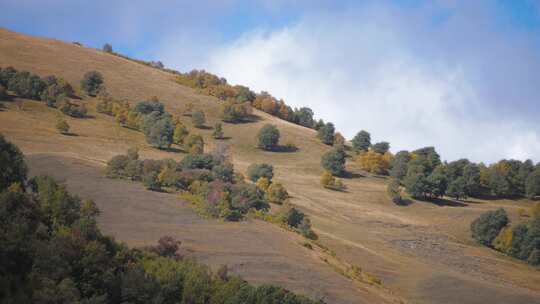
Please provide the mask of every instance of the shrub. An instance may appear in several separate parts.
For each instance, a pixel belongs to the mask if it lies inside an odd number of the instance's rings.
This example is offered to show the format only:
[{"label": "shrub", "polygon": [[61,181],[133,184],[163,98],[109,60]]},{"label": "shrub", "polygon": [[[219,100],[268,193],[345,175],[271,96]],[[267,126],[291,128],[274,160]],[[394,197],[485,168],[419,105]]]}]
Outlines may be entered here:
[{"label": "shrub", "polygon": [[505,210],[501,208],[494,211],[489,211],[483,214],[478,218],[471,223],[471,227],[472,237],[482,244],[486,246],[491,246],[492,242],[499,234],[502,228],[503,228],[508,224],[509,220]]},{"label": "shrub", "polygon": [[329,171],[325,170],[321,176],[320,182],[323,187],[329,189],[340,191],[344,190],[347,188],[346,187],[341,180],[334,177]]},{"label": "shrub", "polygon": [[106,173],[107,176],[112,178],[123,177],[126,175],[125,172],[126,167],[128,164],[129,160],[128,156],[124,155],[116,155],[107,162]]},{"label": "shrub", "polygon": [[145,115],[149,114],[153,112],[157,112],[159,114],[164,114],[165,112],[164,105],[155,98],[153,100],[145,101],[138,102],[133,109],[134,112]]},{"label": "shrub", "polygon": [[268,178],[264,177],[261,177],[257,180],[256,185],[261,191],[262,191],[266,192],[270,185],[270,182]]},{"label": "shrub", "polygon": [[279,183],[271,183],[266,192],[266,197],[269,202],[277,204],[282,204],[287,200],[289,196],[287,191],[283,185]]},{"label": "shrub", "polygon": [[13,78],[17,72],[13,67],[5,67],[7,68],[0,69],[0,85],[1,85],[6,88],[8,88],[8,84],[12,77]]},{"label": "shrub", "polygon": [[237,184],[232,189],[231,203],[232,207],[242,213],[246,213],[249,209],[262,210],[268,210],[270,205],[264,200],[263,193],[255,185],[249,184]]},{"label": "shrub", "polygon": [[22,153],[17,146],[6,140],[3,135],[0,134],[0,192],[8,187],[12,184],[17,183],[24,186],[24,181],[26,180],[28,169],[24,161],[24,157]]},{"label": "shrub", "polygon": [[25,71],[21,71],[23,72],[18,72],[12,76],[7,85],[8,89],[12,91],[22,98],[27,98],[37,100],[39,100],[42,93],[46,88],[46,83],[38,76]]},{"label": "shrub", "polygon": [[196,111],[192,113],[192,122],[194,127],[199,128],[203,128],[206,121],[205,115],[203,111]]},{"label": "shrub", "polygon": [[102,50],[107,53],[112,53],[113,51],[112,45],[108,43],[106,43],[105,45],[104,43]]},{"label": "shrub", "polygon": [[216,123],[214,127],[214,129],[212,135],[214,139],[222,139],[224,135],[222,128],[222,124],[220,123]]},{"label": "shrub", "polygon": [[295,228],[297,228],[302,222],[305,216],[305,214],[297,209],[293,207],[288,210],[285,216],[285,223],[289,226]]},{"label": "shrub", "polygon": [[342,149],[338,148],[334,148],[322,155],[321,161],[321,165],[324,169],[328,171],[334,175],[338,176],[344,173],[345,169],[346,154]]},{"label": "shrub", "polygon": [[70,127],[69,125],[64,119],[60,118],[57,122],[55,128],[62,134],[67,134],[69,131]]},{"label": "shrub", "polygon": [[402,203],[402,199],[399,181],[396,179],[391,179],[387,186],[387,193],[390,198],[391,198],[392,202],[396,204],[400,204]]},{"label": "shrub", "polygon": [[260,148],[264,150],[272,150],[276,148],[279,142],[280,137],[280,133],[276,126],[268,124],[267,124],[261,128],[257,136],[258,142],[258,148]]},{"label": "shrub", "polygon": [[333,145],[334,146],[339,147],[343,147],[345,144],[345,139],[341,133],[337,132],[336,132],[334,136]]},{"label": "shrub", "polygon": [[84,104],[79,105],[72,103],[68,100],[64,100],[58,104],[58,109],[63,113],[69,116],[76,118],[83,118],[87,115],[87,110]]},{"label": "shrub", "polygon": [[200,154],[204,152],[204,142],[202,136],[195,134],[189,134],[186,138],[184,144],[190,154]]},{"label": "shrub", "polygon": [[248,177],[252,182],[256,182],[259,178],[264,177],[268,179],[271,183],[274,174],[273,173],[273,166],[268,164],[263,163],[261,164],[252,164],[248,167],[247,172]]},{"label": "shrub", "polygon": [[311,228],[311,222],[309,218],[308,217],[304,217],[298,226],[298,231],[305,237],[309,239],[315,240],[318,238],[314,231]]},{"label": "shrub", "polygon": [[354,149],[358,151],[368,151],[368,150],[371,145],[371,140],[370,133],[366,131],[362,130],[361,131],[357,133],[357,135],[353,138],[352,143]]},{"label": "shrub", "polygon": [[102,74],[96,71],[90,71],[84,74],[82,81],[81,79],[81,88],[83,92],[90,96],[97,96],[102,87],[104,83],[104,80]]},{"label": "shrub", "polygon": [[212,168],[212,173],[214,174],[215,178],[219,179],[225,182],[233,182],[234,176],[234,172],[233,165],[229,162],[217,165]]},{"label": "shrub", "polygon": [[211,154],[189,154],[184,157],[180,163],[180,167],[183,169],[205,169],[210,170],[213,168],[214,164],[214,160]]},{"label": "shrub", "polygon": [[225,102],[222,108],[222,120],[226,122],[237,123],[245,121],[249,119],[252,114],[252,110],[251,106],[249,102],[241,103],[237,103],[233,101]]},{"label": "shrub", "polygon": [[187,129],[182,123],[178,123],[175,127],[173,134],[173,142],[178,145],[184,144],[183,143],[185,139],[189,133]]},{"label": "shrub", "polygon": [[334,141],[334,135],[335,129],[333,124],[331,123],[326,123],[325,125],[318,129],[317,137],[321,140],[321,142],[328,145],[332,145]]},{"label": "shrub", "polygon": [[144,185],[146,189],[154,191],[158,191],[161,190],[161,184],[159,181],[158,177],[158,173],[154,171],[148,173],[143,175],[142,180]]}]

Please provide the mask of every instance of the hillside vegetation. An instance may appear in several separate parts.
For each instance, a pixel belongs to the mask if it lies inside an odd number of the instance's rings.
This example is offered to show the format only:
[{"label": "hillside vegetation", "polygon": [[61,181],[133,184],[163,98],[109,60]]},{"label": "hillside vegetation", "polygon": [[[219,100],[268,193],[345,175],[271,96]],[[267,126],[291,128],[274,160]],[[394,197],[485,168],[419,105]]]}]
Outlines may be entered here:
[{"label": "hillside vegetation", "polygon": [[[65,88],[64,80],[74,88],[72,106],[62,112],[63,104],[51,107],[44,103],[14,96],[8,97],[0,114],[0,132],[28,155],[47,154],[54,157],[75,158],[91,167],[102,166],[115,157],[136,146],[140,159],[171,160],[179,164],[189,155],[219,151],[226,145],[227,162],[233,166],[235,172],[251,177],[258,189],[269,189],[270,183],[282,185],[288,195],[273,188],[270,196],[286,198],[287,202],[309,218],[312,229],[320,240],[313,242],[292,233],[274,246],[285,246],[286,242],[307,242],[305,247],[294,244],[318,262],[314,273],[322,273],[324,269],[333,269],[336,275],[356,283],[355,291],[347,290],[342,296],[333,294],[331,303],[355,303],[370,300],[377,302],[398,302],[401,297],[416,303],[495,302],[502,300],[506,303],[538,302],[540,295],[540,275],[534,268],[476,244],[471,237],[470,223],[482,213],[504,207],[511,221],[518,223],[527,221],[525,210],[533,205],[533,201],[507,199],[523,196],[527,188],[518,194],[504,191],[498,196],[465,199],[470,193],[457,182],[447,180],[447,187],[441,192],[443,174],[438,172],[431,151],[419,150],[402,157],[414,163],[398,175],[388,171],[392,163],[387,144],[379,143],[358,156],[347,148],[330,123],[314,124],[308,129],[296,117],[291,121],[263,108],[244,108],[244,99],[237,104],[216,98],[214,93],[184,86],[175,73],[135,62],[112,54],[68,43],[25,36],[0,30],[0,67],[28,71],[44,78],[50,74],[58,77],[55,86]],[[158,123],[163,117],[155,117],[151,125],[163,126],[166,136],[153,138],[157,133],[133,120],[135,124],[129,125],[129,115],[139,102],[150,100],[155,95],[171,118],[169,122]],[[129,103],[129,109],[111,114],[103,102],[106,97],[84,93],[80,84],[85,74],[95,70],[103,77],[107,94],[119,104]],[[139,229],[139,223],[124,221],[122,226],[107,226],[107,232],[134,244],[153,244],[159,236],[129,233]],[[268,276],[250,274],[245,279],[276,281],[294,290],[314,286],[308,281],[301,287],[286,279],[287,271],[282,268],[278,273],[268,264]],[[512,182],[514,162],[493,167],[506,174],[504,178],[488,177],[482,189],[490,186],[490,180],[505,190],[505,183]],[[403,184],[411,195],[406,195],[399,183],[392,192],[398,196],[398,205],[387,194],[388,179],[380,174],[404,177]],[[185,140],[176,140],[185,134],[180,125],[191,135],[200,136],[204,144],[203,151],[191,151]],[[255,163],[272,165],[272,177],[261,173],[254,174],[247,168]],[[275,134],[271,130],[261,144],[259,132],[266,125],[274,126],[279,131],[279,141],[274,142]],[[59,109],[70,129],[66,132],[57,131]],[[122,218],[122,212],[109,214],[102,208],[110,223]],[[283,207],[273,201],[268,215],[279,214]],[[455,170],[455,180],[468,174],[460,163]],[[172,226],[161,226],[147,218],[164,236]],[[358,150],[365,146],[365,141],[358,137],[352,147]],[[324,280],[317,274],[314,280],[337,282],[337,277],[327,275]],[[81,108],[86,110],[83,118],[68,114]],[[322,294],[330,293],[332,284],[323,284]],[[442,195],[449,189],[451,194],[461,200],[450,199]],[[79,184],[79,191],[99,192],[99,188],[90,190]],[[153,214],[143,208],[136,208],[131,212]],[[216,135],[213,129],[219,122],[222,134]],[[273,226],[260,227],[261,236]],[[224,120],[223,113],[226,106],[230,117]],[[123,181],[115,185],[126,187],[131,183]],[[222,230],[237,224],[223,223]],[[35,161],[34,166],[45,168],[45,164]],[[232,270],[239,260],[230,259]],[[70,162],[62,161],[61,165],[71,168]],[[187,188],[192,195],[202,192]],[[207,250],[206,257],[211,260],[212,252]],[[196,230],[189,238],[198,239]],[[257,256],[262,264],[267,257]],[[130,200],[121,202],[128,208]],[[97,205],[106,204],[104,197]],[[292,257],[296,249],[288,249]]]}]

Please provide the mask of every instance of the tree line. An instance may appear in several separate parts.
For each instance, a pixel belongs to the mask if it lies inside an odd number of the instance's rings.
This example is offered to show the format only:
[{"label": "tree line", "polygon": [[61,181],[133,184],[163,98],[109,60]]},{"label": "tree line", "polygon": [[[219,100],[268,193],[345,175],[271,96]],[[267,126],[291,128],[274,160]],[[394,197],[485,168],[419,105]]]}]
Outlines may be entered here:
[{"label": "tree line", "polygon": [[5,303],[79,303],[83,304],[128,303],[184,303],[188,304],[279,303],[298,304],[323,303],[293,293],[283,288],[265,284],[255,287],[237,276],[230,274],[225,265],[214,272],[207,266],[180,255],[178,250],[181,243],[170,237],[161,237],[157,245],[143,248],[131,248],[102,233],[96,223],[100,212],[92,200],[83,200],[69,193],[65,187],[46,175],[27,179],[27,166],[19,149],[0,135],[0,302]]}]

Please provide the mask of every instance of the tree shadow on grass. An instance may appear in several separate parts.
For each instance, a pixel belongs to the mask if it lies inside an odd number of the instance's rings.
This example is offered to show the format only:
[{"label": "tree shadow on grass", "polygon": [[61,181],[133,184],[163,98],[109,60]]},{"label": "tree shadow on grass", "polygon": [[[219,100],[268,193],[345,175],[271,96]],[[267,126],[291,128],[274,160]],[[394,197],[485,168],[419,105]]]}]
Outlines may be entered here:
[{"label": "tree shadow on grass", "polygon": [[451,200],[442,198],[439,198],[429,201],[436,205],[439,206],[460,207],[464,207],[468,206],[468,204],[464,202],[455,200]]},{"label": "tree shadow on grass", "polygon": [[344,171],[340,176],[341,178],[350,179],[359,178],[363,178],[367,176],[357,173],[348,171]]},{"label": "tree shadow on grass", "polygon": [[261,117],[257,115],[253,114],[251,115],[248,116],[248,117],[238,121],[224,121],[225,123],[230,124],[235,124],[233,125],[240,124],[246,124],[253,123],[257,122],[261,120]]},{"label": "tree shadow on grass", "polygon": [[186,151],[182,149],[174,147],[168,147],[166,148],[160,148],[160,150],[168,152],[177,153],[186,153]]},{"label": "tree shadow on grass", "polygon": [[195,127],[195,128],[203,130],[211,130],[214,128],[209,126],[203,125],[203,126]]},{"label": "tree shadow on grass", "polygon": [[224,137],[216,138],[214,139],[219,140],[226,140],[224,141],[230,140],[233,138],[229,136],[222,136]]},{"label": "tree shadow on grass", "polygon": [[276,147],[275,147],[271,150],[272,152],[287,153],[297,152],[299,150],[298,147],[294,146],[286,145],[280,145]]},{"label": "tree shadow on grass", "polygon": [[413,204],[414,202],[413,200],[407,199],[403,199],[403,198],[399,200],[393,200],[393,203],[398,206],[403,207],[409,206]]},{"label": "tree shadow on grass", "polygon": [[65,132],[60,134],[63,134],[61,135],[73,137],[78,137],[79,135],[75,133],[69,132]]}]

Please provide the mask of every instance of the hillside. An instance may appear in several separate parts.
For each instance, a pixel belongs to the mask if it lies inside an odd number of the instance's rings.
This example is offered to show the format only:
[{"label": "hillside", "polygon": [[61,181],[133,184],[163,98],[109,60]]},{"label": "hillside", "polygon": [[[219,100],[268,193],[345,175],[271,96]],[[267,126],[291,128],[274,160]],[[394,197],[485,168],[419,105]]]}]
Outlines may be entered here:
[{"label": "hillside", "polygon": [[[23,109],[18,109],[13,102],[5,102],[7,109],[0,112],[0,133],[19,146],[27,156],[32,174],[46,173],[66,182],[72,192],[94,199],[103,212],[100,222],[104,231],[131,245],[153,244],[163,234],[174,234],[181,240],[185,251],[212,265],[228,264],[233,271],[256,283],[275,283],[312,296],[324,298],[330,303],[392,303],[404,298],[412,303],[540,303],[540,273],[532,267],[477,245],[470,239],[469,223],[484,211],[504,207],[516,221],[518,209],[530,206],[533,202],[504,200],[490,201],[472,200],[461,203],[438,205],[425,202],[415,202],[408,206],[396,206],[385,195],[385,179],[366,175],[349,160],[348,167],[352,177],[344,180],[349,189],[343,193],[320,188],[320,157],[329,148],[318,141],[313,130],[289,123],[259,111],[254,112],[260,118],[257,122],[241,124],[224,124],[236,171],[244,172],[251,163],[269,163],[275,166],[275,179],[283,183],[292,197],[291,202],[309,215],[322,244],[335,252],[338,257],[371,273],[382,280],[384,288],[353,282],[338,273],[316,254],[301,246],[302,239],[273,225],[255,220],[237,223],[227,223],[199,218],[187,205],[172,195],[143,190],[142,186],[130,182],[104,179],[102,170],[106,161],[134,146],[139,147],[143,158],[166,158],[181,159],[185,154],[154,149],[146,145],[143,134],[119,126],[113,119],[95,112],[96,99],[85,99],[91,117],[83,119],[67,118],[76,136],[61,136],[54,128],[56,112],[40,102],[25,100]],[[107,88],[113,96],[135,102],[157,95],[170,113],[178,113],[190,102],[206,113],[209,126],[219,120],[220,100],[198,94],[195,90],[177,84],[172,74],[92,49],[64,42],[27,36],[0,29],[0,67],[10,66],[45,76],[52,74],[63,77],[77,88],[84,73],[90,70],[99,70],[104,76]],[[299,151],[289,153],[265,152],[255,148],[255,135],[265,123],[276,124],[282,135],[281,141],[294,143]],[[201,130],[209,149],[215,144],[210,130]],[[192,126],[186,116],[185,125]]]}]

